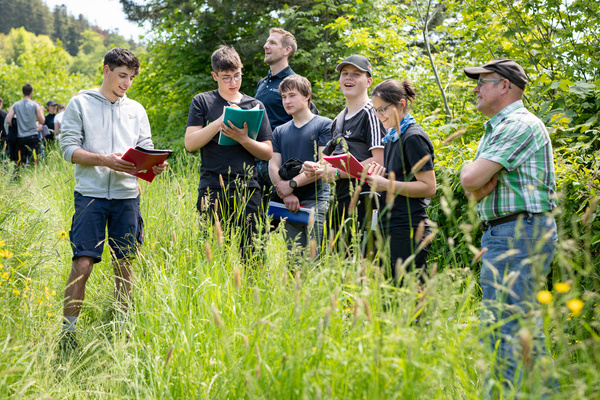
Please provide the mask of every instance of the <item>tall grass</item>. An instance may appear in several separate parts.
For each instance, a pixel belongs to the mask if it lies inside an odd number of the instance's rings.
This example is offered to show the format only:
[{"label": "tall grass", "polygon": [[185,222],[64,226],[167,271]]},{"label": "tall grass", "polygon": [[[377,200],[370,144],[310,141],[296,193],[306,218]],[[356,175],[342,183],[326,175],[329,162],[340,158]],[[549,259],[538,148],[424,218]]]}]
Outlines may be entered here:
[{"label": "tall grass", "polygon": [[[57,357],[63,294],[72,256],[67,235],[72,215],[73,171],[53,149],[39,166],[21,169],[15,179],[7,162],[2,165],[0,203],[0,255],[0,398],[128,399],[235,398],[305,399],[481,399],[483,381],[493,360],[480,343],[479,323],[480,297],[476,264],[471,263],[478,244],[474,239],[475,228],[451,219],[457,205],[446,180],[441,189],[447,224],[456,224],[451,238],[441,230],[433,244],[430,264],[436,264],[437,272],[431,271],[424,284],[408,273],[402,287],[391,286],[377,267],[356,255],[346,257],[327,249],[319,262],[287,251],[281,230],[263,234],[266,256],[264,265],[243,265],[238,249],[238,232],[225,229],[225,241],[220,243],[212,225],[199,218],[195,210],[199,165],[195,157],[182,155],[168,171],[151,184],[141,183],[146,240],[135,263],[134,313],[124,327],[115,325],[112,270],[108,253],[94,269],[87,286],[86,299],[78,326],[79,353],[65,363]],[[595,399],[600,391],[600,351],[598,293],[592,290],[583,291],[579,284],[581,272],[598,273],[580,262],[594,262],[582,256],[573,257],[572,243],[582,238],[563,238],[555,261],[571,284],[564,294],[552,289],[553,300],[540,305],[562,391],[546,398]],[[568,309],[567,300],[581,299],[585,305],[578,315]],[[539,398],[543,390],[533,382],[528,398]]]}]

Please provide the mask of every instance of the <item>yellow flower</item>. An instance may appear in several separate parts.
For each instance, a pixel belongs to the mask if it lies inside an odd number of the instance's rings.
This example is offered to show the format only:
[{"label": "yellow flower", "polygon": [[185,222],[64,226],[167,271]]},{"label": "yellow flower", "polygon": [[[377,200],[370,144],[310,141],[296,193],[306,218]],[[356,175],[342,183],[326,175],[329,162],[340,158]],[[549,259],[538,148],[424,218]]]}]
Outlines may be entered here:
[{"label": "yellow flower", "polygon": [[67,233],[65,231],[61,231],[59,234],[60,238],[64,238],[67,237]]},{"label": "yellow flower", "polygon": [[6,249],[2,250],[0,250],[0,257],[8,259],[12,257],[14,255],[10,250]]},{"label": "yellow flower", "polygon": [[14,294],[18,296],[19,294],[20,296],[20,291],[17,289],[13,289]]},{"label": "yellow flower", "polygon": [[574,316],[579,316],[584,306],[584,302],[582,300],[576,299],[572,299],[568,301],[567,302],[567,307],[570,309]]},{"label": "yellow flower", "polygon": [[556,283],[555,286],[556,292],[561,293],[565,293],[569,291],[571,286],[567,283],[559,282],[560,283]]},{"label": "yellow flower", "polygon": [[538,292],[537,297],[538,301],[543,304],[547,304],[551,302],[552,300],[552,295],[549,291],[545,290],[542,290]]},{"label": "yellow flower", "polygon": [[0,247],[4,247],[5,245],[5,241],[4,240],[0,240]]}]

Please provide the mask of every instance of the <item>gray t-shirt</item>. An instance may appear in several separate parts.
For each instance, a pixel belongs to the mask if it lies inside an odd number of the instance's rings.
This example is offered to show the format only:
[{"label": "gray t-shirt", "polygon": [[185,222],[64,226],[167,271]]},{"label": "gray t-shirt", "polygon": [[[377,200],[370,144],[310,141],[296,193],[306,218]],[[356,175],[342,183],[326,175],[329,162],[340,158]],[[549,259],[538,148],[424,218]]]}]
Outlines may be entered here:
[{"label": "gray t-shirt", "polygon": [[26,137],[34,135],[38,135],[37,127],[36,123],[37,119],[37,103],[28,99],[23,99],[13,104],[13,108],[17,119],[18,137]]}]

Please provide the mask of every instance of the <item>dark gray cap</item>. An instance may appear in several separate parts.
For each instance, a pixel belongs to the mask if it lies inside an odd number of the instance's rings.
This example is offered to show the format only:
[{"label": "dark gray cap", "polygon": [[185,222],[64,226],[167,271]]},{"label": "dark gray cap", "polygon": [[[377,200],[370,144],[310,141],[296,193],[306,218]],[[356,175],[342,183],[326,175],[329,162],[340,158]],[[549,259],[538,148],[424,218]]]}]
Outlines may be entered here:
[{"label": "dark gray cap", "polygon": [[366,57],[359,55],[351,55],[345,59],[336,66],[336,69],[339,73],[345,65],[352,65],[364,72],[367,72],[372,77],[372,69],[371,65],[369,61]]},{"label": "dark gray cap", "polygon": [[58,104],[53,100],[51,100],[47,102],[47,106],[53,106]]},{"label": "dark gray cap", "polygon": [[520,88],[524,90],[528,80],[524,70],[517,62],[511,59],[494,59],[480,67],[474,67],[464,68],[464,71],[467,76],[472,79],[479,79],[479,74],[491,73],[496,72]]}]

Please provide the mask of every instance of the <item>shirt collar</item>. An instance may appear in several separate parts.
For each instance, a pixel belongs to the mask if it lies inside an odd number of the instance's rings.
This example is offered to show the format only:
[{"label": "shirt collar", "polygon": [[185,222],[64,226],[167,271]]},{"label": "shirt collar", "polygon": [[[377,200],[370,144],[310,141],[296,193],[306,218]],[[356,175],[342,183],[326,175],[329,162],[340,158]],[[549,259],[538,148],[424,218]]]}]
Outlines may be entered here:
[{"label": "shirt collar", "polygon": [[290,75],[294,75],[294,73],[290,66],[288,64],[288,66],[275,75],[274,76],[269,68],[268,74],[267,78],[280,77],[286,77]]},{"label": "shirt collar", "polygon": [[509,115],[516,110],[520,108],[524,107],[522,100],[518,100],[510,104],[503,109],[497,114],[490,119],[485,123],[485,128],[493,129]]}]

